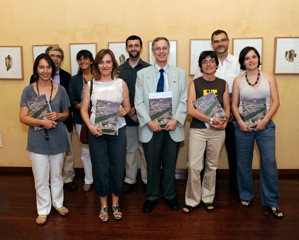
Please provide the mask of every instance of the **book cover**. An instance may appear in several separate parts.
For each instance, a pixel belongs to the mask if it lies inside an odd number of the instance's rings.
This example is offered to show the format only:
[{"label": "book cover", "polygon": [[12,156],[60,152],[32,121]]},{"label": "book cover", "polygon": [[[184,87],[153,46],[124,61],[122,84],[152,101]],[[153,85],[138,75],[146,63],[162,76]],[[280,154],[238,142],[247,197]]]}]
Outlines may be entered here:
[{"label": "book cover", "polygon": [[[43,94],[39,96],[28,100],[27,99],[27,103],[29,110],[29,115],[34,118],[41,119],[41,120],[46,119],[46,115],[52,112],[51,107],[49,103],[48,98],[46,94]],[[45,128],[42,126],[37,126],[33,128],[37,131]]]},{"label": "book cover", "polygon": [[97,100],[96,106],[95,119],[95,126],[100,127],[103,133],[103,134],[112,135],[118,135],[118,118],[117,120],[118,114],[118,110],[121,104],[120,102],[107,101],[101,100]]},{"label": "book cover", "polygon": [[[193,103],[196,109],[207,115],[212,118],[214,117],[217,118],[227,118],[227,117],[217,98],[214,93],[215,92],[211,92],[195,100]],[[209,123],[205,123],[206,126],[209,130],[210,126]]]},{"label": "book cover", "polygon": [[242,100],[241,98],[241,104],[243,112],[242,115],[243,120],[247,125],[252,126],[256,125],[256,123],[264,118],[267,112],[266,105],[266,98],[256,99],[247,99],[243,98]]},{"label": "book cover", "polygon": [[151,119],[159,124],[161,128],[165,128],[166,124],[172,119],[172,92],[157,92],[153,93],[149,93],[149,101],[150,115]]}]

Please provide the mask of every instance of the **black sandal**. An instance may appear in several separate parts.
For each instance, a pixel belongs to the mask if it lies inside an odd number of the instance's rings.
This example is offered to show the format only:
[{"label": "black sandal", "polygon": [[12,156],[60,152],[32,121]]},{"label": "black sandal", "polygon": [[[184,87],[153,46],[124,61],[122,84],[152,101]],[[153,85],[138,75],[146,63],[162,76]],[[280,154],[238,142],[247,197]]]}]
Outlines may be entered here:
[{"label": "black sandal", "polygon": [[242,206],[245,207],[249,207],[250,206],[252,202],[249,200],[245,200],[241,199],[240,201]]},{"label": "black sandal", "polygon": [[213,211],[214,209],[215,208],[213,203],[204,203],[204,206],[207,211]]},{"label": "black sandal", "polygon": [[189,205],[185,205],[182,210],[184,213],[188,214],[192,212],[195,207],[193,207]]},{"label": "black sandal", "polygon": [[[282,219],[284,216],[281,210],[277,207],[274,209],[273,210],[270,206],[269,208],[270,210],[275,217],[279,219]],[[283,215],[278,215],[281,214]]]}]

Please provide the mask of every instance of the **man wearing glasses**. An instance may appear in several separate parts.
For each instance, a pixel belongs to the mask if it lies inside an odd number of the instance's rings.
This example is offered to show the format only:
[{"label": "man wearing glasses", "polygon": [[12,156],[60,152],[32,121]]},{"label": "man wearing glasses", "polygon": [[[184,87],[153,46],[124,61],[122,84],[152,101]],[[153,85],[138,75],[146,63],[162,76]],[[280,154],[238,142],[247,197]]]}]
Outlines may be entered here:
[{"label": "man wearing glasses", "polygon": [[[143,212],[148,213],[152,211],[159,198],[160,173],[162,165],[162,182],[163,196],[171,210],[177,211],[181,208],[176,198],[175,179],[175,171],[177,158],[180,142],[184,140],[184,124],[187,113],[187,95],[186,76],[185,71],[181,69],[168,64],[168,60],[170,49],[170,45],[168,39],[164,37],[158,37],[152,41],[152,51],[155,58],[155,65],[140,70],[137,74],[135,97],[135,106],[139,123],[139,137],[141,142],[143,142],[144,151],[147,164],[147,179],[146,200],[142,208]],[[167,122],[165,127],[161,127],[158,122],[152,120],[150,116],[149,95],[157,92],[164,94],[172,94],[172,118]]]},{"label": "man wearing glasses", "polygon": [[[59,84],[64,87],[66,91],[68,91],[70,79],[71,79],[71,75],[67,72],[64,70],[60,68],[62,62],[64,58],[64,54],[63,50],[59,47],[55,46],[50,46],[46,49],[45,54],[47,54],[51,57],[55,64],[57,69],[56,68],[56,73],[53,80],[55,83]],[[66,153],[64,161],[64,165],[62,174],[64,179],[64,186],[69,189],[72,190],[77,190],[77,186],[76,185],[73,181],[74,175],[75,177],[74,164],[74,158],[72,149],[70,146],[70,148]],[[64,122],[66,126],[67,130],[67,133],[69,141],[69,145],[71,146],[71,138],[73,127],[71,114],[70,114],[69,118],[65,121]],[[35,80],[32,75],[30,79],[30,84],[34,82],[35,82]],[[71,112],[71,108],[70,111]]]},{"label": "man wearing glasses", "polygon": [[[239,63],[238,58],[228,53],[229,39],[227,33],[223,30],[217,30],[212,33],[211,40],[211,45],[214,51],[216,52],[219,63],[215,76],[222,79],[226,80],[228,82],[230,99],[231,104],[232,88],[233,82],[236,77],[240,75],[241,72]],[[232,123],[234,119],[232,113],[225,129],[226,133],[225,144],[227,152],[229,165],[229,171],[230,185],[237,191],[237,166],[236,159],[235,140],[233,124]],[[195,79],[202,75],[201,71],[198,66],[194,78]]]},{"label": "man wearing glasses", "polygon": [[135,87],[136,83],[137,71],[138,71],[151,65],[147,63],[140,58],[140,54],[142,50],[142,41],[140,37],[135,35],[131,35],[126,40],[126,50],[129,55],[129,57],[126,62],[120,65],[120,77],[127,83],[129,91],[131,110],[125,117],[126,121],[127,150],[126,151],[126,175],[124,181],[123,188],[122,192],[126,192],[132,189],[135,184],[138,170],[138,151],[139,149],[140,162],[141,176],[142,180],[145,185],[147,184],[147,180],[146,163],[143,149],[142,144],[139,140],[138,133],[138,125],[139,125],[134,105]]}]

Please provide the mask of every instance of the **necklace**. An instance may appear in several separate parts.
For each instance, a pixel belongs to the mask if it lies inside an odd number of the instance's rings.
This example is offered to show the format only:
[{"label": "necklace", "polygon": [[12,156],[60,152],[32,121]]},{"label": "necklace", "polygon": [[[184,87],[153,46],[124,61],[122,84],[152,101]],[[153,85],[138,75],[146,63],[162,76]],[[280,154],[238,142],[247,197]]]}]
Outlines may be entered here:
[{"label": "necklace", "polygon": [[249,85],[253,87],[256,85],[257,85],[258,82],[260,77],[260,71],[258,71],[258,75],[256,80],[253,84],[249,82],[247,75],[247,71],[245,74],[245,77],[248,84]]}]

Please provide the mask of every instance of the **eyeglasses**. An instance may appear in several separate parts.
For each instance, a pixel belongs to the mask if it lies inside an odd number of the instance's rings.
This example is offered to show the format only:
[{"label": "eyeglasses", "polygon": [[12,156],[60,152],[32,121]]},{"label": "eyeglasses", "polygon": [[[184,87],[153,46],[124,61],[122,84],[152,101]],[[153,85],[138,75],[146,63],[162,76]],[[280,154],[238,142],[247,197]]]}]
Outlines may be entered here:
[{"label": "eyeglasses", "polygon": [[229,40],[225,38],[224,38],[220,40],[216,40],[212,41],[212,43],[217,45],[217,44],[221,43],[225,43]]},{"label": "eyeglasses", "polygon": [[60,55],[51,54],[50,57],[53,58],[61,59],[63,57]]},{"label": "eyeglasses", "polygon": [[154,48],[153,47],[154,51],[158,52],[162,51],[163,52],[167,51],[169,48],[166,46],[162,47],[163,48],[159,47]]},{"label": "eyeglasses", "polygon": [[211,59],[209,60],[204,60],[203,59],[202,64],[207,65],[208,64],[212,64],[216,63],[215,59]]},{"label": "eyeglasses", "polygon": [[138,48],[142,47],[138,44],[134,44],[136,45],[130,44],[132,45],[128,45],[127,48],[131,49],[134,48]]},{"label": "eyeglasses", "polygon": [[77,60],[78,62],[87,61],[91,59],[87,57],[83,57]]}]

